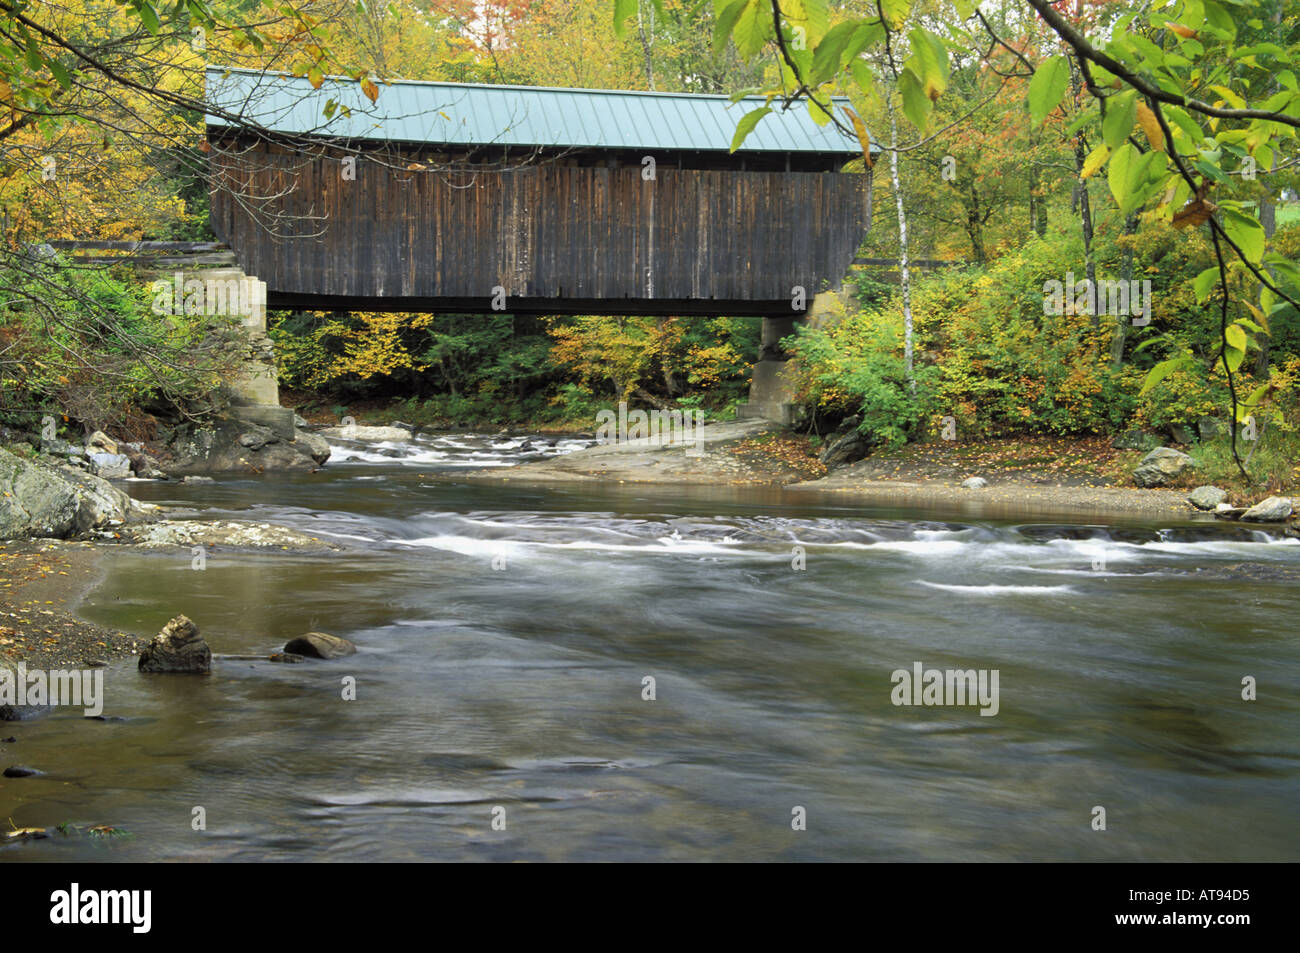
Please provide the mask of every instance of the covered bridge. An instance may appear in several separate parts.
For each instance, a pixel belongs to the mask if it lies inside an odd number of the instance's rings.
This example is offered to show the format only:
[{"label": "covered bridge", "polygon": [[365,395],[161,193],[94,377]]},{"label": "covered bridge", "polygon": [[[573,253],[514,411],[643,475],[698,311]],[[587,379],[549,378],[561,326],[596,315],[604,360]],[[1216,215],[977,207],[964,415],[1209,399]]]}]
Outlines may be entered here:
[{"label": "covered bridge", "polygon": [[417,82],[383,84],[373,104],[352,79],[326,79],[320,88],[283,74],[208,67],[205,98],[212,109],[240,117],[244,124],[210,113],[211,227],[232,249],[243,271],[265,282],[268,307],[310,310],[688,315],[789,315],[845,275],[870,223],[871,173],[839,171],[861,154],[857,141],[813,122],[804,105],[768,114],[734,155],[728,151],[740,117],[763,102],[708,95]]}]

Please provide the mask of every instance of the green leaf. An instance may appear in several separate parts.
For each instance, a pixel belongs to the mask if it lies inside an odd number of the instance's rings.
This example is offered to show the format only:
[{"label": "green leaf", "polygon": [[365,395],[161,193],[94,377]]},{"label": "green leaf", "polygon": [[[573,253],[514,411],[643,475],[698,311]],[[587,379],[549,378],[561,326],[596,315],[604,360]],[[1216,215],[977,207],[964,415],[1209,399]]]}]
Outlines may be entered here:
[{"label": "green leaf", "polygon": [[819,126],[824,126],[828,124],[831,118],[823,108],[810,96],[808,99],[807,105],[810,116],[815,124]]},{"label": "green leaf", "polygon": [[51,58],[46,61],[49,69],[61,87],[66,90],[71,87],[71,78],[66,68],[57,60]]},{"label": "green leaf", "polygon": [[911,0],[880,0],[880,7],[885,21],[892,30],[900,28],[910,12],[911,6]]},{"label": "green leaf", "polygon": [[150,34],[157,35],[160,29],[161,24],[157,13],[151,3],[146,0],[140,4],[139,11],[142,22]]},{"label": "green leaf", "polygon": [[614,28],[616,36],[623,37],[626,33],[628,20],[637,12],[638,0],[614,0]]},{"label": "green leaf", "polygon": [[1068,83],[1069,71],[1068,64],[1064,56],[1055,56],[1039,64],[1029,84],[1028,96],[1031,118],[1035,126],[1042,124],[1046,117],[1060,102],[1064,95]]},{"label": "green leaf", "polygon": [[[802,0],[804,23],[808,33],[808,39],[810,43],[817,43],[826,34],[829,27],[829,0]],[[769,23],[771,19],[771,7],[767,0],[760,0],[760,5],[766,9]]]},{"label": "green leaf", "polygon": [[1132,195],[1133,189],[1133,171],[1139,157],[1137,150],[1129,143],[1125,142],[1111,154],[1108,171],[1108,184],[1116,204],[1122,208]]},{"label": "green leaf", "polygon": [[748,4],[749,0],[731,0],[717,15],[714,34],[714,48],[715,56],[720,55],[725,49],[740,14]]},{"label": "green leaf", "polygon": [[1263,228],[1254,217],[1229,208],[1221,208],[1221,215],[1223,227],[1228,236],[1241,250],[1249,263],[1258,264],[1262,258],[1266,244],[1266,238]]},{"label": "green leaf", "polygon": [[899,77],[899,89],[902,97],[904,114],[919,131],[925,128],[933,103],[926,94],[922,84],[910,67],[905,67]]},{"label": "green leaf", "polygon": [[1118,148],[1128,137],[1133,128],[1136,116],[1137,98],[1136,90],[1131,89],[1106,99],[1106,112],[1102,122],[1103,142],[1113,150]]},{"label": "green leaf", "polygon": [[1229,371],[1234,372],[1239,368],[1245,357],[1245,351],[1231,347],[1225,349],[1223,356],[1223,363]]},{"label": "green leaf", "polygon": [[815,47],[810,82],[810,86],[817,86],[835,76],[840,70],[841,59],[846,48],[858,28],[858,23],[849,21],[838,24],[827,33]]},{"label": "green leaf", "polygon": [[773,24],[770,5],[764,0],[749,0],[739,14],[732,36],[741,59],[749,60],[759,52],[772,34]]},{"label": "green leaf", "polygon": [[1227,326],[1224,333],[1224,338],[1227,344],[1228,348],[1240,351],[1244,353],[1247,346],[1247,336],[1245,331],[1239,324],[1234,323]]},{"label": "green leaf", "polygon": [[1139,396],[1143,395],[1170,375],[1188,364],[1190,360],[1189,356],[1185,354],[1158,363],[1151,368],[1144,380]]},{"label": "green leaf", "polygon": [[765,106],[751,111],[742,117],[737,126],[729,151],[733,153],[741,146],[746,138],[761,119],[772,111],[771,107]]},{"label": "green leaf", "polygon": [[932,102],[937,99],[947,87],[949,68],[947,51],[937,37],[921,27],[917,27],[908,32],[913,52],[907,61],[920,80],[927,96]]},{"label": "green leaf", "polygon": [[1195,277],[1193,284],[1193,289],[1198,303],[1203,303],[1208,297],[1211,290],[1218,281],[1219,277],[1219,270],[1217,265],[1206,268]]}]

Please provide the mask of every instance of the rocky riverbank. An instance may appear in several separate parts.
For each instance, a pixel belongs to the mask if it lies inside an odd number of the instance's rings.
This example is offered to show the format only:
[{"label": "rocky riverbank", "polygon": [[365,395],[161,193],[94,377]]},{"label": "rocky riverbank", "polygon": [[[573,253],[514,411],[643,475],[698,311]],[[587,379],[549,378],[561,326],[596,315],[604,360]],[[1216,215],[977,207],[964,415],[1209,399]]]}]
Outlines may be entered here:
[{"label": "rocky riverbank", "polygon": [[[1202,511],[1190,503],[1188,490],[1117,485],[1117,474],[1082,460],[1078,466],[1061,465],[1062,450],[1053,461],[1046,453],[1031,466],[990,455],[953,453],[947,446],[899,457],[882,454],[844,462],[843,442],[833,438],[814,448],[809,439],[764,421],[732,421],[702,426],[691,441],[642,439],[614,442],[506,470],[485,470],[467,474],[471,480],[547,483],[592,481],[625,483],[700,485],[775,485],[808,498],[821,493],[871,506],[942,506],[974,517],[1007,518],[1029,515],[1077,516],[1104,522],[1109,518],[1187,520]],[[1079,441],[1084,455],[1099,456],[1094,445]],[[1031,447],[1025,455],[1033,457],[1041,448]]]}]

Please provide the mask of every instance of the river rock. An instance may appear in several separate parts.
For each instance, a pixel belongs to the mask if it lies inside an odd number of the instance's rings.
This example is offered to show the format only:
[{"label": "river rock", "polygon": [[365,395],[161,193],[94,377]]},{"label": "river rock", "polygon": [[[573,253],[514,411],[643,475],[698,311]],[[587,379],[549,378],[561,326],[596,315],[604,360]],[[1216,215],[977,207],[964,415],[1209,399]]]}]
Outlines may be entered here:
[{"label": "river rock", "polygon": [[330,446],[327,440],[317,434],[299,430],[296,434],[295,443],[301,447],[316,463],[323,464],[328,460],[331,454]]},{"label": "river rock", "polygon": [[107,481],[69,466],[51,467],[23,460],[0,448],[0,539],[29,538],[65,538],[81,534],[110,523],[149,517],[153,508],[136,503]]},{"label": "river rock", "polygon": [[1118,449],[1147,451],[1160,447],[1163,441],[1157,436],[1138,430],[1130,430],[1116,436],[1112,442],[1112,447]]},{"label": "river rock", "polygon": [[88,453],[91,470],[96,476],[105,479],[123,479],[131,475],[130,458],[124,455],[96,452]]},{"label": "river rock", "polygon": [[3,777],[14,779],[40,776],[45,773],[37,769],[22,765],[13,765],[5,769],[3,773]]},{"label": "river rock", "polygon": [[271,429],[261,426],[253,426],[237,437],[240,445],[251,450],[258,450],[269,444],[279,442],[280,438]]},{"label": "river rock", "polygon": [[132,471],[140,478],[166,480],[169,476],[161,469],[159,461],[144,452],[134,452],[129,455]]},{"label": "river rock", "polygon": [[349,656],[356,653],[356,646],[347,639],[319,632],[311,632],[292,640],[284,646],[283,652],[287,654],[329,660]]},{"label": "river rock", "polygon": [[856,429],[830,440],[820,455],[820,461],[830,469],[850,464],[863,459],[869,454],[873,445],[873,440]]},{"label": "river rock", "polygon": [[1213,510],[1226,501],[1227,495],[1226,491],[1212,485],[1203,485],[1193,490],[1188,499],[1193,506],[1200,510],[1206,511]]},{"label": "river rock", "polygon": [[273,428],[239,419],[221,418],[199,425],[184,423],[173,430],[167,440],[167,457],[164,467],[168,472],[179,475],[203,474],[234,471],[257,472],[301,469],[312,470],[329,458],[328,443],[302,431],[291,429],[292,439],[288,439]]},{"label": "river rock", "polygon": [[1141,461],[1133,473],[1134,482],[1140,487],[1148,488],[1168,485],[1196,464],[1193,458],[1186,454],[1171,448],[1162,447],[1151,451]]},{"label": "river rock", "polygon": [[87,453],[100,453],[114,455],[119,453],[119,444],[102,431],[96,430],[86,440]]},{"label": "river rock", "polygon": [[306,428],[308,424],[307,420],[296,412],[293,417],[293,421],[295,428]]},{"label": "river rock", "polygon": [[198,674],[209,674],[211,669],[211,651],[201,636],[197,625],[181,614],[169,621],[141,654],[138,667],[140,672]]},{"label": "river rock", "polygon": [[988,485],[987,480],[981,477],[972,477],[965,480],[960,484],[962,488],[969,489],[979,489]]},{"label": "river rock", "polygon": [[331,427],[320,431],[321,436],[362,441],[390,442],[395,441],[409,441],[412,435],[410,431],[397,426],[369,426],[352,425],[344,427]]},{"label": "river rock", "polygon": [[1293,505],[1291,499],[1283,497],[1269,497],[1249,508],[1241,517],[1243,521],[1266,522],[1282,522],[1289,518],[1293,510]]},{"label": "river rock", "polygon": [[1219,519],[1237,520],[1241,518],[1248,509],[1244,507],[1237,507],[1224,503],[1216,507],[1214,514]]}]

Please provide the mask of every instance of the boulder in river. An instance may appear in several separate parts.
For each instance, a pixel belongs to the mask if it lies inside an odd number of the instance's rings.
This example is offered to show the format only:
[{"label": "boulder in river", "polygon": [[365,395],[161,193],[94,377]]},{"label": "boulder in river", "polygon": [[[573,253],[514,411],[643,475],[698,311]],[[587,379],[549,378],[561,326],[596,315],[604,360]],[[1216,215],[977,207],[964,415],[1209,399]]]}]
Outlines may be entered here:
[{"label": "boulder in river", "polygon": [[197,625],[181,614],[169,621],[141,654],[138,667],[140,672],[194,674],[209,674],[211,669],[211,651],[201,636]]},{"label": "boulder in river", "polygon": [[315,468],[329,458],[328,443],[314,436],[292,428],[284,431],[244,419],[222,418],[199,425],[184,423],[173,430],[167,440],[168,458],[163,465],[168,472],[181,475],[236,471],[257,472]]},{"label": "boulder in river", "polygon": [[4,777],[13,779],[33,777],[43,775],[43,771],[24,765],[13,765],[5,769],[3,773]]},{"label": "boulder in river", "polygon": [[96,430],[86,440],[87,453],[100,453],[114,455],[119,454],[119,446],[117,442],[100,430]]},{"label": "boulder in river", "polygon": [[130,457],[121,454],[102,452],[89,452],[88,457],[92,472],[97,476],[103,479],[123,479],[129,477],[131,473]]},{"label": "boulder in river", "polygon": [[1242,521],[1265,522],[1282,522],[1289,518],[1293,510],[1293,505],[1291,499],[1283,497],[1269,497],[1249,508],[1241,517]]},{"label": "boulder in river", "polygon": [[288,642],[282,650],[287,654],[329,660],[349,656],[356,653],[356,646],[347,639],[319,632],[310,632]]},{"label": "boulder in river", "polygon": [[1171,448],[1162,447],[1151,451],[1143,458],[1133,473],[1134,482],[1140,487],[1147,488],[1165,486],[1174,481],[1188,469],[1196,466],[1195,460],[1186,454]]},{"label": "boulder in river", "polygon": [[148,517],[153,508],[133,502],[127,495],[103,479],[67,466],[52,467],[24,460],[0,448],[0,539],[29,538],[65,538],[81,534],[109,523]]},{"label": "boulder in river", "polygon": [[1205,511],[1214,510],[1227,499],[1227,493],[1220,488],[1210,485],[1203,485],[1193,490],[1189,496],[1189,501],[1195,508]]},{"label": "boulder in river", "polygon": [[389,442],[396,441],[409,441],[412,436],[411,431],[402,427],[394,426],[371,426],[350,425],[327,428],[319,432],[322,436],[343,439],[363,441]]}]

